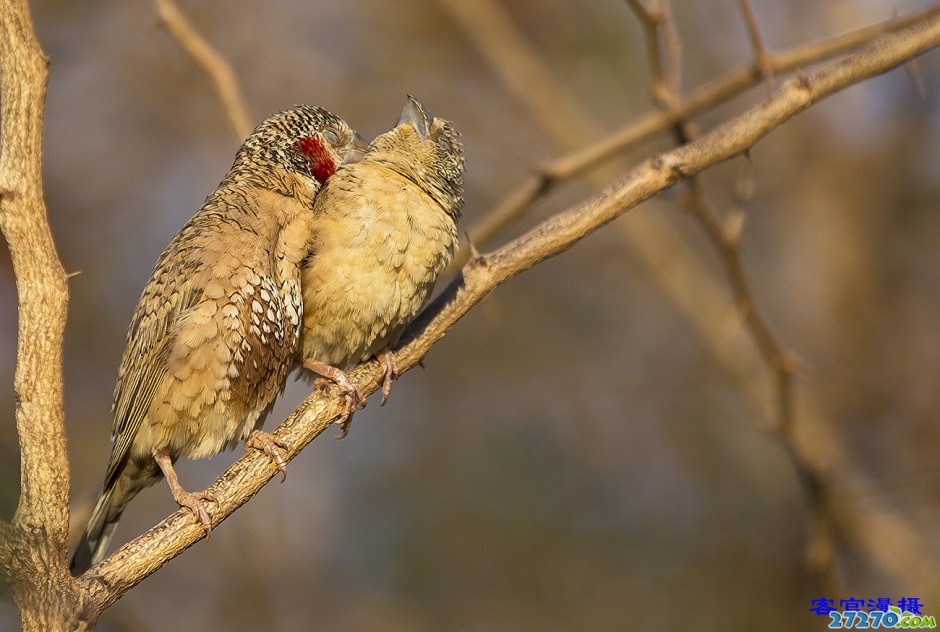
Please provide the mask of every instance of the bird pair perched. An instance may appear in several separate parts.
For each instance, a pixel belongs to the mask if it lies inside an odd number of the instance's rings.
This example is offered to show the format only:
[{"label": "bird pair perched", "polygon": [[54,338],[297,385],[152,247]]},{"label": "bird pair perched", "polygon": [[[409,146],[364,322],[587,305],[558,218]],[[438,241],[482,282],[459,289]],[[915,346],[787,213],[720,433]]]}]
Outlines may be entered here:
[{"label": "bird pair perched", "polygon": [[350,365],[376,355],[384,364],[383,404],[397,370],[390,347],[428,298],[438,276],[449,263],[458,240],[456,225],[462,209],[463,153],[452,123],[435,117],[414,98],[409,96],[397,125],[368,144],[339,117],[318,107],[298,106],[263,121],[239,148],[232,168],[196,214],[180,230],[157,261],[132,318],[115,391],[111,453],[103,488],[70,565],[76,575],[103,559],[122,511],[138,492],[165,477],[175,502],[190,509],[208,532],[212,526],[204,503],[216,500],[209,492],[187,492],[180,484],[172,466],[179,457],[206,458],[245,440],[246,447],[265,451],[285,472],[278,439],[259,429],[292,368],[299,365],[336,383],[348,398],[343,431],[352,412],[362,404],[362,397],[343,370]]}]

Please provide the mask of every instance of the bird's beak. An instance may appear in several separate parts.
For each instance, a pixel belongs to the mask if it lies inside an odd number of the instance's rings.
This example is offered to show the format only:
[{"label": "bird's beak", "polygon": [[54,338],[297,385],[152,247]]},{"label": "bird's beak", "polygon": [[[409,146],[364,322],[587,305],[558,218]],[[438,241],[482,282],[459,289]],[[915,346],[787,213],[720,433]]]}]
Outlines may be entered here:
[{"label": "bird's beak", "polygon": [[350,163],[358,163],[363,159],[368,149],[369,145],[365,140],[358,132],[354,132],[351,143],[348,145],[343,157],[343,162],[347,164]]},{"label": "bird's beak", "polygon": [[433,115],[416,99],[412,96],[408,95],[403,111],[396,127],[406,123],[412,126],[423,140],[427,138],[430,124],[433,119]]}]

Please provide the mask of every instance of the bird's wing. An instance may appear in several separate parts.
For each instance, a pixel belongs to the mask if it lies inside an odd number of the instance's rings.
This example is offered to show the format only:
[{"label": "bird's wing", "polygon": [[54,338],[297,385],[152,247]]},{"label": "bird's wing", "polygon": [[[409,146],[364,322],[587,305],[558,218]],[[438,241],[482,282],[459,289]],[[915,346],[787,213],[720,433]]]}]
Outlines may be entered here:
[{"label": "bird's wing", "polygon": [[166,373],[166,356],[171,345],[174,326],[201,298],[202,290],[193,280],[198,259],[193,242],[198,233],[191,221],[177,235],[155,265],[153,273],[140,298],[128,331],[127,344],[122,361],[114,396],[112,436],[114,443],[105,479],[107,487],[121,468],[142,421],[148,412],[154,394]]}]

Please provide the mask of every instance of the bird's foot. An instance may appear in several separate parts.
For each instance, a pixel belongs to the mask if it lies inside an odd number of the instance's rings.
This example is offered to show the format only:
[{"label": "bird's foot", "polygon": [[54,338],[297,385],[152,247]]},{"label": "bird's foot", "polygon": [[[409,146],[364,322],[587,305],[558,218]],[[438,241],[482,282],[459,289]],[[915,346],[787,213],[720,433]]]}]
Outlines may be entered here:
[{"label": "bird's foot", "polygon": [[304,367],[322,376],[314,382],[316,387],[323,387],[330,382],[334,383],[345,396],[346,404],[344,411],[336,423],[340,425],[342,433],[336,439],[343,439],[348,433],[354,412],[365,407],[365,398],[356,385],[351,381],[346,373],[340,369],[312,359],[308,359],[303,362]]},{"label": "bird's foot", "polygon": [[178,491],[172,491],[174,500],[182,507],[189,509],[197,520],[202,524],[206,531],[206,538],[211,537],[212,526],[211,521],[205,506],[204,501],[217,503],[217,497],[209,491],[189,492],[181,489]]},{"label": "bird's foot", "polygon": [[286,462],[280,451],[288,448],[284,441],[278,437],[270,433],[255,429],[249,435],[246,441],[246,448],[253,448],[261,451],[270,457],[276,464],[281,476],[281,482],[285,482],[287,477],[286,470]]},{"label": "bird's foot", "polygon": [[205,528],[207,538],[211,537],[211,521],[203,501],[218,502],[217,497],[207,490],[199,492],[187,492],[180,484],[178,478],[173,467],[173,460],[170,456],[167,448],[158,449],[154,448],[152,454],[164,475],[173,497],[177,504],[190,510],[194,516]]},{"label": "bird's foot", "polygon": [[390,393],[393,380],[398,378],[399,374],[399,370],[396,357],[388,347],[384,347],[377,355],[377,359],[381,362],[384,368],[384,374],[382,386],[382,397],[380,405],[384,406]]}]

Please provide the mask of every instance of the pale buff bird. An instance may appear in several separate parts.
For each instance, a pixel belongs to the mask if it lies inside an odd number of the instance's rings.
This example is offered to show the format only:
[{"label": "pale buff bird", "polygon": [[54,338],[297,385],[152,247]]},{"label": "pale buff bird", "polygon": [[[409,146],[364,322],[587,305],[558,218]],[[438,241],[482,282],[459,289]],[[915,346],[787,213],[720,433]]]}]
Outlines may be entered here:
[{"label": "pale buff bird", "polygon": [[377,355],[386,366],[382,403],[387,397],[397,370],[390,347],[428,299],[437,278],[450,262],[458,242],[457,223],[461,213],[464,163],[462,148],[451,122],[436,118],[410,95],[396,127],[373,140],[361,162],[342,165],[327,183],[316,200],[309,251],[302,271],[303,325],[297,356],[298,364],[337,383],[347,395],[348,406],[343,423],[344,437],[351,412],[361,405],[362,398],[344,372],[347,366]]}]

